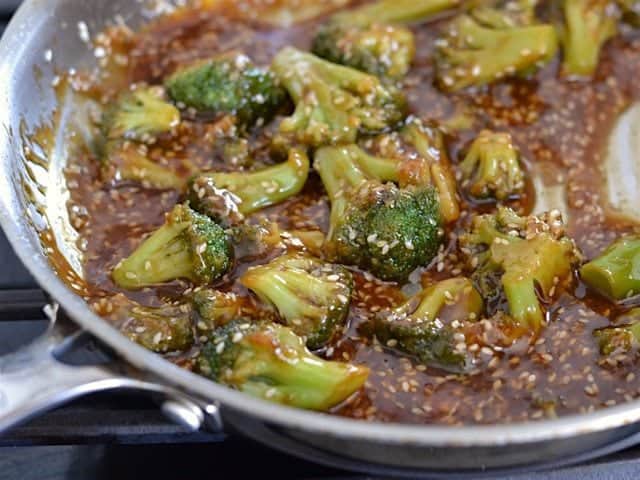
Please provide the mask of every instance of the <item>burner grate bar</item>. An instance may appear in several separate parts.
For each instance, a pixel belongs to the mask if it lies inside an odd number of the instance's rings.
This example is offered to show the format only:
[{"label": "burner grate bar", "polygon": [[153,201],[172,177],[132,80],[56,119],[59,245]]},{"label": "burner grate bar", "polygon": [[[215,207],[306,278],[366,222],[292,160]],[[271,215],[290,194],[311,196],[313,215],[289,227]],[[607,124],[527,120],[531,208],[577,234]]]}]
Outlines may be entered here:
[{"label": "burner grate bar", "polygon": [[144,444],[148,445],[176,443],[187,444],[221,442],[227,435],[201,432],[193,432],[179,425],[169,422],[150,399],[129,398],[124,394],[101,394],[89,397],[79,402],[48,413],[10,431],[0,437],[0,446],[60,445],[118,444],[127,445]]},{"label": "burner grate bar", "polygon": [[40,319],[46,319],[42,310],[49,300],[43,289],[17,289],[15,290],[0,290],[0,322],[29,320]]}]

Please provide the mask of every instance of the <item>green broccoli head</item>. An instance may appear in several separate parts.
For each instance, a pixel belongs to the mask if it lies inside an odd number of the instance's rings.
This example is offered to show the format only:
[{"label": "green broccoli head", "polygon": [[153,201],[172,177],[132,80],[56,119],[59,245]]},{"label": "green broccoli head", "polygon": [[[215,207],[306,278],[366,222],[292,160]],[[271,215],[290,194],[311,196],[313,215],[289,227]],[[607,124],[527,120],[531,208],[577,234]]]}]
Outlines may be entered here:
[{"label": "green broccoli head", "polygon": [[573,269],[580,257],[574,242],[565,236],[561,215],[556,210],[542,216],[520,217],[509,208],[500,208],[496,214],[475,216],[470,231],[459,238],[461,250],[470,257],[470,264],[474,269],[472,279],[484,298],[491,300],[501,297],[506,298],[510,316],[520,329],[519,334],[537,333],[545,323],[545,315],[538,296],[538,291],[545,298],[552,297],[561,287],[572,279]]},{"label": "green broccoli head", "polygon": [[154,136],[169,131],[180,123],[180,114],[176,107],[164,100],[164,90],[160,87],[141,87],[121,95],[119,99],[105,110],[101,123],[101,129],[106,141],[129,140],[145,142],[151,140]]},{"label": "green broccoli head", "polygon": [[411,185],[420,187],[431,186],[435,187],[438,193],[441,214],[444,221],[448,223],[453,222],[458,219],[460,212],[455,179],[451,167],[442,132],[436,127],[423,124],[420,120],[414,119],[409,122],[398,132],[385,133],[377,136],[367,142],[368,148],[373,151],[375,156],[369,155],[366,163],[360,162],[363,166],[367,163],[371,164],[374,160],[387,166],[388,173],[372,171],[373,177],[383,181],[393,181],[403,188]]},{"label": "green broccoli head", "polygon": [[157,307],[144,306],[126,298],[121,293],[111,300],[115,306],[114,311],[111,315],[118,324],[122,333],[133,341],[148,349],[157,353],[165,353],[175,351],[183,351],[189,349],[194,342],[193,321],[193,309],[189,303],[179,304],[167,304]]},{"label": "green broccoli head", "polygon": [[426,20],[445,10],[455,8],[460,4],[460,0],[381,0],[336,14],[318,30],[313,40],[312,52],[332,62],[348,66],[377,76],[395,79],[403,77],[409,70],[415,54],[415,41],[413,33],[402,24]]},{"label": "green broccoli head", "polygon": [[305,254],[286,254],[265,265],[250,268],[240,279],[243,285],[257,294],[263,301],[274,306],[288,326],[297,334],[305,338],[307,347],[314,350],[324,347],[337,338],[342,332],[346,324],[353,287],[353,279],[351,273],[342,266],[327,264],[320,260]]},{"label": "green broccoli head", "polygon": [[289,328],[273,323],[236,320],[215,331],[211,340],[202,350],[198,363],[200,373],[216,381],[258,397],[275,402],[306,409],[325,411],[347,399],[364,385],[369,373],[368,368],[332,361],[326,361],[310,353],[305,346],[304,341]]},{"label": "green broccoli head", "polygon": [[196,327],[201,335],[206,335],[234,320],[241,317],[241,316],[246,299],[232,292],[224,292],[209,288],[198,288],[192,292],[191,298],[197,317]]},{"label": "green broccoli head", "polygon": [[286,93],[280,86],[276,78],[269,71],[256,67],[245,54],[233,52],[209,59],[200,61],[177,71],[165,80],[166,88],[172,100],[182,107],[194,109],[197,113],[207,115],[230,114],[237,117],[241,125],[250,126],[267,122],[275,115],[286,99]]},{"label": "green broccoli head", "polygon": [[483,301],[470,280],[465,278],[455,278],[440,282],[424,290],[396,309],[378,314],[375,320],[375,334],[379,341],[386,346],[415,357],[424,364],[456,372],[464,371],[471,366],[472,360],[464,342],[464,326],[466,322],[478,320],[483,309]]},{"label": "green broccoli head", "polygon": [[181,189],[185,183],[185,178],[170,169],[155,162],[149,158],[147,143],[151,143],[155,136],[169,131],[180,123],[180,113],[173,105],[164,100],[164,91],[162,87],[141,87],[121,95],[119,99],[104,111],[100,125],[102,134],[97,141],[97,147],[100,157],[101,175],[104,181],[114,184],[130,182],[139,183],[148,188],[167,189]]},{"label": "green broccoli head", "polygon": [[406,101],[401,92],[391,86],[384,86],[378,78],[351,68],[331,63],[313,55],[291,47],[286,47],[277,54],[272,65],[273,70],[290,94],[296,106],[294,114],[281,122],[280,131],[285,135],[290,135],[303,144],[318,147],[326,144],[343,143],[353,143],[356,139],[358,132],[370,133],[382,131],[393,127],[404,119],[406,108]]},{"label": "green broccoli head", "polygon": [[527,73],[550,61],[556,54],[558,47],[558,38],[553,26],[546,24],[535,24],[532,20],[533,15],[513,15],[509,9],[498,10],[485,7],[460,15],[453,20],[445,36],[439,40],[438,56],[436,60],[438,85],[445,91],[455,91],[471,86],[481,86],[507,76]]},{"label": "green broccoli head", "polygon": [[484,200],[490,198],[500,201],[518,197],[525,191],[525,176],[521,165],[519,152],[513,142],[510,134],[493,132],[484,130],[475,139],[459,167],[463,181],[462,186],[472,198]]},{"label": "green broccoli head", "polygon": [[329,61],[369,73],[381,77],[388,77],[394,79],[401,78],[408,73],[416,51],[414,35],[407,27],[381,24],[377,23],[364,27],[334,22],[330,22],[320,28],[314,38],[312,48],[313,53]]},{"label": "green broccoli head", "polygon": [[149,237],[127,258],[119,263],[112,272],[112,277],[116,284],[122,288],[133,289],[150,286],[177,279],[186,279],[198,284],[206,284],[211,283],[223,276],[233,265],[233,252],[225,230],[209,218],[194,211],[184,205],[177,205],[168,215],[164,224]]},{"label": "green broccoli head", "polygon": [[229,218],[232,224],[242,220],[245,216],[267,207],[280,203],[300,192],[306,183],[309,173],[309,159],[305,151],[294,147],[289,152],[287,161],[273,166],[250,172],[212,172],[199,174],[191,180],[188,189],[188,198],[191,205],[194,209],[213,218],[220,219]]},{"label": "green broccoli head", "polygon": [[611,299],[618,301],[640,293],[640,236],[628,236],[621,238],[614,242],[598,257],[584,265],[580,270],[581,278],[590,288]]},{"label": "green broccoli head", "polygon": [[562,4],[564,19],[564,23],[561,29],[561,39],[564,50],[563,73],[572,76],[590,76],[597,67],[601,49],[605,42],[617,33],[617,21],[614,0],[564,0]]},{"label": "green broccoli head", "polygon": [[441,218],[437,193],[433,187],[410,187],[402,189],[391,183],[382,183],[376,179],[370,179],[359,166],[349,147],[324,147],[316,152],[315,167],[321,177],[331,201],[330,229],[325,246],[326,254],[331,261],[360,267],[369,271],[383,280],[404,281],[412,271],[421,266],[426,266],[436,254],[442,241]]}]

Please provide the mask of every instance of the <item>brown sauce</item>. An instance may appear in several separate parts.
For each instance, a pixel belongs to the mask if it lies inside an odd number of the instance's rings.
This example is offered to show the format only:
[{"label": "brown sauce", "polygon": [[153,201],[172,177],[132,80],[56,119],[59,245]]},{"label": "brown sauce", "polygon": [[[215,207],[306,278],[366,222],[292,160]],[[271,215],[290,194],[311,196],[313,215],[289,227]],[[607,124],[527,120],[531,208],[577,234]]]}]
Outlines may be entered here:
[{"label": "brown sauce", "polygon": [[[453,375],[422,365],[375,344],[361,334],[362,327],[374,312],[402,301],[401,286],[381,282],[357,272],[357,290],[352,304],[348,334],[325,353],[328,357],[368,365],[372,371],[365,388],[351,401],[335,410],[336,414],[369,420],[443,424],[504,423],[588,411],[624,402],[640,395],[640,379],[633,364],[602,365],[591,331],[607,325],[616,312],[612,304],[592,295],[579,283],[548,306],[550,322],[532,345],[517,345],[503,352],[487,353],[486,367],[471,375]],[[419,55],[404,83],[413,114],[426,120],[447,121],[463,109],[474,113],[474,128],[446,139],[450,155],[455,163],[467,144],[483,128],[511,132],[530,169],[542,163],[568,190],[569,233],[589,259],[620,234],[638,229],[634,225],[608,218],[598,200],[603,179],[598,166],[609,131],[619,113],[640,95],[640,38],[627,32],[606,44],[594,80],[582,82],[559,81],[557,59],[529,79],[503,81],[480,91],[444,95],[433,86],[434,41],[442,27],[442,21],[415,27]],[[267,65],[278,50],[288,44],[308,50],[315,21],[281,31],[224,17],[220,12],[188,11],[156,21],[136,34],[119,29],[108,30],[98,41],[121,59],[118,73],[106,84],[84,84],[84,90],[108,103],[119,88],[133,82],[161,83],[162,78],[180,65],[232,49],[245,51],[257,64]],[[135,292],[120,290],[109,277],[115,264],[134,250],[144,236],[162,224],[165,215],[179,199],[179,192],[150,190],[135,185],[106,187],[98,175],[97,160],[88,153],[73,159],[67,177],[71,193],[71,205],[84,206],[83,217],[76,221],[84,245],[87,298],[98,312],[108,316],[108,303],[117,292],[151,306],[162,299],[179,297],[189,285],[179,282]],[[176,137],[161,139],[155,147],[158,161],[178,169],[188,160],[203,169],[228,168],[216,154],[212,139],[216,124],[184,121]],[[327,230],[329,205],[318,178],[312,177],[304,191],[292,200],[259,213],[287,228]],[[460,224],[450,230],[451,243],[423,275],[422,284],[465,273],[464,263],[455,249],[455,235],[473,213],[490,208],[466,202]],[[536,199],[531,185],[528,196],[510,206],[527,213]],[[220,288],[245,292],[235,281],[244,264]],[[187,356],[170,355],[178,362],[188,366]]]}]

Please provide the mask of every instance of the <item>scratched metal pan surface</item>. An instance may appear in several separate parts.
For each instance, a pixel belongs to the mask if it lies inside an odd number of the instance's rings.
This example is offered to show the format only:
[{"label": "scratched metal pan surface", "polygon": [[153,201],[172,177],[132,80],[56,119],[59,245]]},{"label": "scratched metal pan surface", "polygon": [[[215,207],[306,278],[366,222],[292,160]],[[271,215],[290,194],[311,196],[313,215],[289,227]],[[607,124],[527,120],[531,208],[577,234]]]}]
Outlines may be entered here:
[{"label": "scratched metal pan surface", "polygon": [[[293,454],[347,468],[403,475],[478,475],[478,469],[508,469],[560,464],[582,460],[640,442],[640,401],[632,402],[588,414],[524,424],[454,427],[369,423],[274,405],[245,395],[209,381],[177,367],[128,340],[104,320],[92,312],[82,298],[56,275],[41,240],[45,231],[52,235],[72,266],[77,265],[74,259],[74,237],[66,213],[66,191],[62,173],[66,158],[65,131],[71,122],[77,122],[82,110],[71,97],[56,96],[51,85],[56,71],[91,65],[96,59],[78,32],[79,21],[91,34],[99,31],[116,16],[135,26],[152,16],[154,10],[138,0],[27,0],[16,14],[0,44],[0,223],[19,257],[42,286],[81,331],[88,332],[111,348],[127,369],[104,366],[73,367],[57,362],[55,352],[71,340],[60,327],[53,325],[46,337],[10,356],[0,359],[0,430],[79,395],[102,389],[135,388],[157,392],[184,409],[167,409],[198,426],[202,417],[215,416],[212,428],[230,428]],[[58,122],[52,145],[33,162],[34,154],[25,155],[29,135],[50,118],[56,110]],[[185,415],[186,407],[193,407],[192,416]]]}]

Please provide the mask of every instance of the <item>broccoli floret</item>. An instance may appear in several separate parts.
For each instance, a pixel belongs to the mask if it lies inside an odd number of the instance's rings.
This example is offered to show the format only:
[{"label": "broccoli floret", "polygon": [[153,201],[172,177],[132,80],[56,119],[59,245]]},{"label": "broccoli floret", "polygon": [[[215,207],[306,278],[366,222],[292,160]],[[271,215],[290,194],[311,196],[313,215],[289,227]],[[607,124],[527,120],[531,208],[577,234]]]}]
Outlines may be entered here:
[{"label": "broccoli floret", "polygon": [[628,236],[619,239],[610,245],[600,256],[586,264],[580,270],[581,278],[589,287],[603,295],[617,301],[640,293],[640,237]]},{"label": "broccoli floret", "polygon": [[141,87],[132,91],[122,94],[116,102],[106,109],[102,117],[101,128],[103,134],[107,141],[120,140],[149,141],[156,135],[167,132],[180,123],[180,113],[176,107],[164,100],[164,90],[160,87]]},{"label": "broccoli floret", "polygon": [[170,169],[162,166],[149,159],[147,145],[158,135],[169,131],[180,122],[180,113],[174,106],[163,99],[164,93],[162,87],[145,87],[124,94],[104,112],[100,125],[101,135],[96,143],[101,163],[101,174],[104,180],[117,183],[130,181],[140,183],[150,188],[169,189],[180,189],[186,181]]},{"label": "broccoli floret", "polygon": [[281,134],[294,136],[301,143],[312,146],[337,143],[353,143],[356,139],[358,132],[370,133],[383,131],[396,125],[405,118],[406,100],[400,91],[391,86],[384,86],[377,77],[346,67],[334,64],[313,55],[291,47],[286,47],[277,54],[273,62],[272,68],[290,94],[296,106],[294,114],[282,121],[280,128]]},{"label": "broccoli floret", "polygon": [[403,77],[408,73],[416,51],[414,35],[408,28],[400,26],[376,23],[365,27],[361,27],[350,24],[338,23],[334,21],[322,26],[314,38],[312,48],[313,53],[332,62],[340,64],[375,75],[395,79]]},{"label": "broccoli floret", "polygon": [[358,266],[369,271],[383,280],[403,281],[416,268],[427,265],[436,254],[442,239],[438,195],[433,187],[409,187],[402,189],[391,183],[382,183],[367,176],[353,156],[351,147],[324,147],[316,152],[315,167],[321,177],[331,202],[330,228],[325,245],[325,252],[330,261]]},{"label": "broccoli floret", "polygon": [[558,38],[553,26],[546,24],[535,24],[530,15],[514,15],[506,9],[498,10],[485,7],[461,15],[452,21],[445,36],[439,40],[438,55],[436,59],[438,85],[445,91],[456,91],[469,86],[481,86],[507,76],[527,73],[550,61],[556,54],[558,47]]},{"label": "broccoli floret", "polygon": [[198,284],[206,284],[211,283],[223,276],[230,268],[233,262],[233,252],[225,231],[211,219],[192,210],[188,206],[178,205],[167,215],[166,222],[149,237],[127,258],[119,263],[113,270],[112,277],[116,284],[123,288],[132,289],[155,285],[177,279],[186,279]]},{"label": "broccoli floret", "polygon": [[590,76],[597,67],[601,49],[605,42],[617,33],[617,20],[615,16],[615,2],[611,0],[563,0],[564,25],[561,30],[561,39],[564,51],[563,73],[573,76]]},{"label": "broccoli floret", "polygon": [[240,317],[242,313],[245,299],[232,292],[224,292],[209,288],[198,288],[193,293],[191,298],[199,319],[196,323],[199,333],[205,335],[226,324]]},{"label": "broccoli floret", "polygon": [[164,81],[170,96],[179,106],[196,110],[199,114],[210,115],[228,114],[235,115],[242,126],[252,126],[258,123],[265,123],[273,117],[286,99],[286,93],[280,86],[276,78],[270,71],[256,67],[245,54],[233,52],[224,55],[200,61],[177,71]]},{"label": "broccoli floret", "polygon": [[147,146],[126,141],[111,144],[101,162],[101,176],[103,180],[115,184],[126,182],[137,182],[147,188],[182,190],[187,182],[187,176],[178,173],[149,159]]},{"label": "broccoli floret", "polygon": [[[398,132],[380,135],[371,140],[369,147],[376,153],[375,157],[369,155],[359,162],[366,171],[366,165],[372,164],[377,161],[380,165],[376,170],[366,172],[379,180],[394,181],[404,188],[411,185],[420,187],[431,186],[435,187],[438,193],[441,215],[447,223],[453,222],[458,219],[460,211],[455,182],[442,133],[438,128],[425,125],[418,120],[413,119]],[[381,170],[384,165],[386,171]]]},{"label": "broccoli floret", "polygon": [[521,165],[519,152],[513,142],[510,134],[493,132],[484,129],[473,142],[469,150],[459,168],[463,179],[462,186],[468,192],[470,196],[476,199],[484,199],[491,198],[501,201],[517,197],[523,193],[525,188],[525,178]]},{"label": "broccoli floret", "polygon": [[349,11],[338,13],[319,29],[314,38],[312,49],[313,53],[330,61],[341,64],[382,77],[402,78],[409,70],[416,51],[414,35],[410,30],[401,24],[425,20],[436,14],[459,5],[460,0],[423,0],[419,1],[403,0],[399,1],[381,0]]},{"label": "broccoli floret", "polygon": [[463,327],[465,322],[478,320],[483,308],[483,300],[468,278],[455,278],[440,282],[424,290],[396,309],[378,314],[375,320],[375,334],[379,341],[387,346],[416,357],[424,364],[438,367],[453,371],[464,371],[472,362],[466,349],[459,349],[460,335],[464,336]]},{"label": "broccoli floret", "polygon": [[572,278],[573,267],[579,259],[579,254],[573,241],[564,235],[563,224],[559,212],[551,212],[543,216],[520,217],[511,209],[501,208],[494,214],[477,216],[473,220],[470,232],[462,235],[459,240],[462,251],[470,257],[470,264],[474,269],[472,280],[485,299],[491,303],[503,294],[508,304],[510,317],[520,328],[522,334],[538,332],[544,324],[545,316],[538,296],[538,292],[545,298],[551,297]]},{"label": "broccoli floret", "polygon": [[305,346],[304,341],[289,328],[274,323],[237,320],[215,331],[212,339],[202,350],[198,363],[200,373],[214,380],[263,399],[296,407],[324,411],[344,401],[361,388],[369,375],[369,368],[332,361],[326,361],[310,353]]},{"label": "broccoli floret", "polygon": [[297,334],[305,338],[307,347],[316,350],[325,346],[341,335],[347,319],[353,286],[353,277],[343,266],[326,264],[319,259],[303,254],[286,254],[265,265],[250,268],[240,279],[242,284],[254,292],[265,302],[274,306],[288,326]]},{"label": "broccoli floret", "polygon": [[640,346],[640,308],[635,308],[616,318],[616,325],[595,330],[593,334],[599,345],[600,352],[603,356],[614,357],[627,354],[633,351],[637,351]]},{"label": "broccoli floret", "polygon": [[193,178],[189,185],[188,198],[192,207],[198,211],[214,218],[234,217],[238,220],[263,208],[277,204],[299,193],[305,185],[309,172],[309,158],[304,150],[294,148],[289,151],[288,161],[252,172],[233,172],[227,173],[217,172],[203,173]]},{"label": "broccoli floret", "polygon": [[193,323],[193,310],[190,304],[167,304],[157,307],[143,306],[119,294],[112,300],[115,306],[115,312],[111,314],[118,323],[123,334],[133,341],[150,350],[159,353],[165,353],[173,351],[184,351],[191,347],[194,342]]}]

